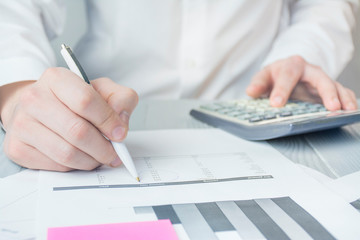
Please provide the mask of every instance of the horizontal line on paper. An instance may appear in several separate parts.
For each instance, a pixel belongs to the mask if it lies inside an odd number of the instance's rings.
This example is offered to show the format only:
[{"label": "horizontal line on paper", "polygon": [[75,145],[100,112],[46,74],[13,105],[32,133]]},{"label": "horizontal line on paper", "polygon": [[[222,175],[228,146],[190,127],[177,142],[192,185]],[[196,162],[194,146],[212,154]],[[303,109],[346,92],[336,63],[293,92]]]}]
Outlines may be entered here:
[{"label": "horizontal line on paper", "polygon": [[234,181],[247,180],[248,180],[270,179],[274,177],[271,175],[261,175],[259,176],[247,176],[237,177],[218,179],[212,179],[194,180],[188,181],[166,182],[150,183],[128,184],[122,184],[102,185],[98,185],[76,186],[54,187],[53,186],[53,191],[61,191],[74,190],[97,189],[122,188],[133,188],[156,187],[166,186],[181,185],[200,184],[209,183],[214,183]]}]

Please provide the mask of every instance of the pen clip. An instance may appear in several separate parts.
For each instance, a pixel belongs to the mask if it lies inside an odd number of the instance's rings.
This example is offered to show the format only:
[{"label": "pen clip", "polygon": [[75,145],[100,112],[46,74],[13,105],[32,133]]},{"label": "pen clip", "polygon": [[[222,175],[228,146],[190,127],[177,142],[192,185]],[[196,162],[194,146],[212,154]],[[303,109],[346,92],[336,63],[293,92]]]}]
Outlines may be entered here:
[{"label": "pen clip", "polygon": [[62,43],[61,48],[62,46],[61,53],[63,57],[70,69],[72,71],[84,80],[86,81],[86,83],[90,84],[90,82],[87,76],[80,63],[77,59],[75,55],[73,53],[70,47]]}]

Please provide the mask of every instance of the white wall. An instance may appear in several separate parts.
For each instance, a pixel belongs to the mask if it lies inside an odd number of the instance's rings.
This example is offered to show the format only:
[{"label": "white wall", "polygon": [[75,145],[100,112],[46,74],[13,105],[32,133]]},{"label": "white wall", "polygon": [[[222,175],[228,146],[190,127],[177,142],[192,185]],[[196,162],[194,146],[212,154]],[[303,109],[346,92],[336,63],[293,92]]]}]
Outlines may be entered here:
[{"label": "white wall", "polygon": [[354,56],[350,63],[349,64],[344,70],[342,74],[340,75],[339,80],[342,83],[347,87],[353,90],[356,94],[359,99],[360,97],[360,9],[358,10],[357,19],[357,25],[354,31],[354,37],[353,37],[355,45],[355,51]]},{"label": "white wall", "polygon": [[64,31],[64,33],[56,39],[52,40],[51,44],[55,52],[58,65],[65,67],[66,65],[60,54],[61,44],[65,44],[73,48],[80,39],[83,34],[85,33],[86,29],[86,12],[85,5],[83,0],[63,0],[67,6],[67,16]]},{"label": "white wall", "polygon": [[[68,15],[64,33],[62,36],[52,41],[52,45],[56,52],[59,66],[66,66],[62,59],[59,53],[61,43],[65,43],[71,46],[75,46],[79,39],[86,29],[86,18],[84,2],[83,0],[64,0],[65,4],[68,5],[67,12],[68,10]],[[360,9],[357,18],[357,26],[354,32],[355,52],[354,57],[347,67],[344,71],[339,78],[339,81],[349,88],[354,90],[359,99],[360,96]]]}]

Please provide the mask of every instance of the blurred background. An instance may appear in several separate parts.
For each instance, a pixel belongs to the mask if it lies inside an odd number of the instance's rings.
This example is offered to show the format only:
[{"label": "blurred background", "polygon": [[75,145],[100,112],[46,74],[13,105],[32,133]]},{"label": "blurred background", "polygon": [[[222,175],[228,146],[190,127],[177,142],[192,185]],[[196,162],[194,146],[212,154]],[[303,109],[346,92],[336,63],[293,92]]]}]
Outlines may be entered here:
[{"label": "blurred background", "polygon": [[[85,5],[83,0],[76,0],[78,1],[70,0],[64,0],[65,4],[68,6],[67,11],[67,18],[64,33],[60,36],[52,41],[53,50],[54,48],[56,54],[57,60],[60,66],[65,66],[65,64],[59,53],[61,44],[66,43],[70,46],[74,46],[79,40],[84,33],[86,29],[86,12]],[[360,97],[360,8],[357,15],[357,25],[354,31],[355,52],[353,58],[349,64],[340,76],[338,81],[342,83],[347,87],[353,90],[356,94],[359,99]]]}]

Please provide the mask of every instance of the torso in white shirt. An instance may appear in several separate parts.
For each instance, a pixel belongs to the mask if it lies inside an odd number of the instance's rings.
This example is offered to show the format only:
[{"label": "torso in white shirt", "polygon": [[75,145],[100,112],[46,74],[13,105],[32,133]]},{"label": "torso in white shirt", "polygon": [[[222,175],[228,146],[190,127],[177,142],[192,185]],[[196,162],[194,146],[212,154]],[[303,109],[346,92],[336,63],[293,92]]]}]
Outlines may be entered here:
[{"label": "torso in white shirt", "polygon": [[[142,98],[173,98],[231,99],[245,96],[246,87],[254,74],[262,67],[289,56],[300,55],[309,63],[316,65],[335,80],[351,58],[354,51],[351,32],[355,22],[354,13],[358,7],[358,0],[155,0],[87,0],[88,29],[85,35],[74,50],[90,78],[105,76],[136,90]],[[30,1],[0,1],[0,85],[23,80],[38,79],[47,68],[56,66],[55,58],[49,41],[60,34],[65,22],[64,5],[62,0],[34,0]]]},{"label": "torso in white shirt", "polygon": [[266,1],[260,0],[245,1],[233,0],[195,0],[173,1],[164,0],[150,1],[146,0],[130,1],[102,1],[88,1],[89,30],[75,49],[83,66],[90,78],[105,76],[136,90],[141,97],[172,98],[201,98],[206,99],[221,98],[234,98],[244,96],[246,87],[254,73],[258,71],[279,29],[283,1],[279,0]]}]

